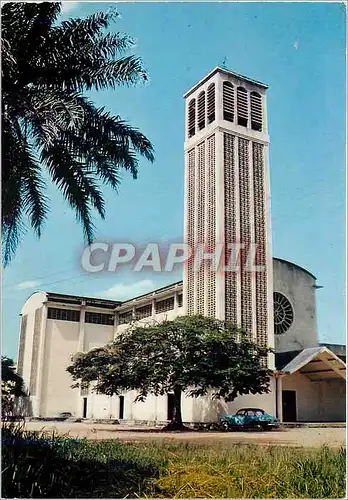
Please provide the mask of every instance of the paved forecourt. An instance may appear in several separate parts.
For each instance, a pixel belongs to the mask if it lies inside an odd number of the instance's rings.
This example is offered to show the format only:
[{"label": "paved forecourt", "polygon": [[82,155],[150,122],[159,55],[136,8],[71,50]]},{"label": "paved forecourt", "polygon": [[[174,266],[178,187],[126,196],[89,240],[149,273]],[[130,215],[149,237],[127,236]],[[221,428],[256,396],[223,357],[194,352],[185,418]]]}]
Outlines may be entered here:
[{"label": "paved forecourt", "polygon": [[129,442],[154,440],[161,442],[188,442],[204,444],[223,443],[234,443],[291,446],[318,447],[325,445],[337,447],[344,446],[346,441],[346,429],[333,427],[312,427],[290,428],[264,432],[197,432],[199,431],[166,433],[154,428],[140,428],[118,425],[90,423],[30,421],[26,423],[26,429],[39,431],[43,430],[47,432],[74,437],[92,439],[116,439]]}]

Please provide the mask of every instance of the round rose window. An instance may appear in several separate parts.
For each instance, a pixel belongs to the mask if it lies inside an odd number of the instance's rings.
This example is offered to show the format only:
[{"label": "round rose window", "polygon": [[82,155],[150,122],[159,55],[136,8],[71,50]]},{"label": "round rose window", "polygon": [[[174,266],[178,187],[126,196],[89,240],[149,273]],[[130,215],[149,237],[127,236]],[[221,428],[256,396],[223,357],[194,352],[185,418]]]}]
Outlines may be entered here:
[{"label": "round rose window", "polygon": [[294,315],[292,306],[287,298],[279,292],[274,292],[274,330],[275,334],[281,334],[286,332],[290,327],[293,322]]}]

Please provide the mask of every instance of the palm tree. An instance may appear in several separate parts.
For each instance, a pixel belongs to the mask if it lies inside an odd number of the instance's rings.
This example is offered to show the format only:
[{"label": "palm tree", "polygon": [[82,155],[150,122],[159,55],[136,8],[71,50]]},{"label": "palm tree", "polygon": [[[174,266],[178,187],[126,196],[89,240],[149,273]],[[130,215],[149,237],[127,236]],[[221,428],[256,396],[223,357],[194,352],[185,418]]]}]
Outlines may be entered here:
[{"label": "palm tree", "polygon": [[126,54],[134,42],[126,35],[104,31],[117,16],[116,11],[100,12],[83,19],[71,19],[57,23],[61,9],[61,3],[6,3],[2,8],[2,209],[4,265],[8,264],[13,256],[28,221],[35,233],[40,236],[43,224],[47,216],[49,205],[45,190],[47,177],[55,184],[76,214],[88,243],[94,239],[94,228],[91,211],[95,208],[101,217],[105,217],[105,204],[100,185],[105,183],[117,190],[120,179],[120,169],[128,170],[135,179],[138,171],[138,156],[143,155],[148,161],[153,161],[153,148],[150,141],[136,129],[127,124],[118,116],[113,116],[103,108],[97,108],[85,94],[87,90],[113,88],[119,85],[131,85],[148,80],[140,58]]}]

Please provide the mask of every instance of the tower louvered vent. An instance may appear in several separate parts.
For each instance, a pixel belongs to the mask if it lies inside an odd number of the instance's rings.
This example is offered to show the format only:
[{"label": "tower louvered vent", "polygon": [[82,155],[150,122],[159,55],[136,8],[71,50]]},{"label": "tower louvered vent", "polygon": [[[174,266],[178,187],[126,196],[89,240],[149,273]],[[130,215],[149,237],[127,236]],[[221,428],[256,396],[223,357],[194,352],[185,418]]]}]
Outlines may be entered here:
[{"label": "tower louvered vent", "polygon": [[205,126],[205,93],[204,91],[200,93],[198,97],[198,130],[202,130]]},{"label": "tower louvered vent", "polygon": [[223,119],[227,121],[233,122],[234,120],[234,88],[233,86],[230,82],[226,81],[224,82],[223,83]]},{"label": "tower louvered vent", "polygon": [[207,92],[207,124],[208,124],[212,123],[215,119],[215,84],[213,83],[208,87]]},{"label": "tower louvered vent", "polygon": [[262,131],[262,99],[261,95],[256,92],[251,92],[250,98],[251,112],[251,127],[253,130]]},{"label": "tower louvered vent", "polygon": [[189,102],[188,109],[188,136],[189,138],[195,135],[195,129],[196,109],[196,104],[195,99],[193,99]]},{"label": "tower louvered vent", "polygon": [[241,87],[237,87],[237,115],[238,125],[240,125],[246,127],[248,126],[248,94],[245,88]]}]

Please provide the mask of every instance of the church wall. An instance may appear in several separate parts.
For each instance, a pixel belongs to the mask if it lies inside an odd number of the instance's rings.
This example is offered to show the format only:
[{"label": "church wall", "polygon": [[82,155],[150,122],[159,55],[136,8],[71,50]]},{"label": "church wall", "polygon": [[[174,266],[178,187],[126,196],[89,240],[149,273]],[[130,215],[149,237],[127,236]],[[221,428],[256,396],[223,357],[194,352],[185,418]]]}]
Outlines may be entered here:
[{"label": "church wall", "polygon": [[[130,391],[124,394],[125,399],[124,408],[124,416],[123,421],[142,421],[146,420],[150,422],[158,421],[162,422],[167,420],[167,395],[159,396],[149,395],[144,402],[134,402],[136,395],[136,391]],[[96,419],[119,419],[119,396],[113,396],[111,397],[99,394],[90,393],[88,397],[87,410],[87,418]],[[192,422],[192,398],[183,396],[182,401],[182,416],[184,421],[188,422]],[[83,402],[81,396],[77,413],[81,418],[82,414]]]},{"label": "church wall", "polygon": [[315,278],[306,271],[291,263],[283,260],[273,259],[274,292],[279,292],[285,296],[290,302],[292,306],[294,314],[293,322],[288,331],[281,334],[275,335],[275,348],[276,352],[283,352],[303,349],[317,346],[318,342],[316,326],[315,285]]},{"label": "church wall", "polygon": [[[137,321],[136,324],[140,326],[143,325],[149,324],[153,321],[155,323],[162,322],[166,320],[174,320],[178,316],[185,314],[184,307],[180,307],[161,313],[155,314],[154,316],[150,316]],[[115,337],[119,334],[124,332],[131,325],[128,323],[118,325],[116,330]],[[151,303],[151,299],[150,301],[143,304]]]},{"label": "church wall", "polygon": [[251,394],[239,396],[232,402],[227,403],[222,400],[213,400],[208,396],[193,399],[193,421],[200,422],[218,421],[223,416],[227,414],[232,414],[242,408],[249,407],[261,408],[271,415],[275,416],[276,412],[275,403],[275,380],[272,378],[270,382],[270,392],[268,393],[252,395]]},{"label": "church wall", "polygon": [[149,395],[144,402],[140,402],[134,403],[135,393],[133,390],[131,395],[129,393],[129,413],[124,415],[126,420],[136,420],[163,421],[167,419],[167,396],[159,396]]},{"label": "church wall", "polygon": [[329,421],[333,422],[338,421],[346,421],[346,384],[344,380],[336,380],[321,381],[320,388],[320,396],[319,419],[322,421]]},{"label": "church wall", "polygon": [[[33,346],[34,325],[35,321],[35,313],[37,309],[41,308],[46,298],[46,293],[35,293],[30,296],[23,306],[21,313],[21,318],[26,317],[26,327],[24,348],[23,357],[23,363],[21,375],[26,384],[26,387],[29,388],[30,377]],[[18,360],[20,356],[18,353],[17,360]]]},{"label": "church wall", "polygon": [[86,323],[84,325],[84,351],[88,351],[94,348],[103,346],[109,342],[113,339],[113,333],[114,327],[112,326],[96,324]]},{"label": "church wall", "polygon": [[76,416],[76,407],[78,395],[78,389],[72,389],[71,386],[73,382],[66,369],[71,363],[71,354],[78,352],[79,330],[79,323],[75,322],[65,321],[47,320],[44,353],[44,368],[42,376],[42,396],[40,408],[40,416],[58,416],[62,412],[69,412]]},{"label": "church wall", "polygon": [[[112,397],[105,395],[92,393],[88,396],[87,413],[87,418],[92,419],[106,419],[115,418],[114,414],[116,409],[114,402]],[[82,416],[83,402],[81,397],[81,402],[79,410],[81,416]]]}]

